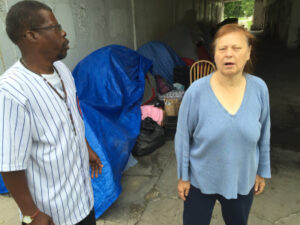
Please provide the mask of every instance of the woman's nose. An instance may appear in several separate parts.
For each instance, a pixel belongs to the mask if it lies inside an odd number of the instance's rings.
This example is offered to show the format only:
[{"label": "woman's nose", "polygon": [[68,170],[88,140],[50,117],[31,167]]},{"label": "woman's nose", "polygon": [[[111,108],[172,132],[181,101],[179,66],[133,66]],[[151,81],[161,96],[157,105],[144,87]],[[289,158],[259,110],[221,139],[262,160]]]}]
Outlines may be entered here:
[{"label": "woman's nose", "polygon": [[228,48],[225,52],[225,56],[227,57],[231,57],[232,55],[232,49]]}]

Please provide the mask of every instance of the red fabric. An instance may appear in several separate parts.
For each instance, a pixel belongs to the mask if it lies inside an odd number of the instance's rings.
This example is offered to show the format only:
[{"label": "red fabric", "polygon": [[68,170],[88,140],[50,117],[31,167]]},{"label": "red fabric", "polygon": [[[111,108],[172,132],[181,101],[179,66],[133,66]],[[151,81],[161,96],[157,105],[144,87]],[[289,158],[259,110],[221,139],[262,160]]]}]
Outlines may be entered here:
[{"label": "red fabric", "polygon": [[192,66],[192,65],[195,61],[195,60],[188,58],[182,58],[182,59],[186,64],[188,66]]},{"label": "red fabric", "polygon": [[[155,96],[156,96],[155,91],[153,87],[151,87],[152,95],[150,98],[151,99],[149,99],[144,103],[141,105],[146,105],[150,103],[150,102],[154,100]],[[146,82],[147,82],[151,85],[148,75],[146,75]]]},{"label": "red fabric", "polygon": [[213,62],[213,61],[208,52],[204,46],[199,46],[197,49],[197,53],[199,61],[200,60],[207,60]]}]

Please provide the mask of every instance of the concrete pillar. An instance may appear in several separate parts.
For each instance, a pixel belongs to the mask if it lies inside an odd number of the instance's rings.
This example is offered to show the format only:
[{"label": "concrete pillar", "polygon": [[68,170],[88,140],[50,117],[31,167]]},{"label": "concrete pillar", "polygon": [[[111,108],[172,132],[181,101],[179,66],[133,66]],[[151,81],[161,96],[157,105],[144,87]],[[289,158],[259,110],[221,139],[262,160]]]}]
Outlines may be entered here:
[{"label": "concrete pillar", "polygon": [[294,0],[292,4],[292,7],[290,17],[290,22],[288,34],[287,43],[287,47],[291,48],[295,48],[300,47],[300,19],[299,15],[300,9],[300,1],[298,0]]},{"label": "concrete pillar", "polygon": [[263,4],[263,0],[255,0],[254,11],[253,19],[253,23],[251,27],[251,30],[262,30],[264,26],[265,13],[265,9]]}]

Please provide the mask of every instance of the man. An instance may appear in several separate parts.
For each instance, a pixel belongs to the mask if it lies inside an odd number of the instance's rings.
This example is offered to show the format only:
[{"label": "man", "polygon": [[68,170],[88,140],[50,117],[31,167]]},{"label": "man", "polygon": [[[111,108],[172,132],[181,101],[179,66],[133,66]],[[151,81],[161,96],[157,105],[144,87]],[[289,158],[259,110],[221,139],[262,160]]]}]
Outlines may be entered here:
[{"label": "man", "polygon": [[65,32],[58,23],[50,8],[42,3],[35,1],[21,1],[11,7],[6,18],[6,30],[9,37],[20,49],[22,58],[18,61],[0,77],[0,169],[4,182],[18,205],[23,216],[23,224],[40,225],[65,225],[70,224],[91,225],[96,224],[93,207],[94,203],[89,170],[89,159],[92,167],[92,177],[101,173],[102,166],[99,158],[90,148],[85,139],[84,125],[77,107],[75,85],[70,71],[60,60],[66,57],[68,48],[68,42]]}]

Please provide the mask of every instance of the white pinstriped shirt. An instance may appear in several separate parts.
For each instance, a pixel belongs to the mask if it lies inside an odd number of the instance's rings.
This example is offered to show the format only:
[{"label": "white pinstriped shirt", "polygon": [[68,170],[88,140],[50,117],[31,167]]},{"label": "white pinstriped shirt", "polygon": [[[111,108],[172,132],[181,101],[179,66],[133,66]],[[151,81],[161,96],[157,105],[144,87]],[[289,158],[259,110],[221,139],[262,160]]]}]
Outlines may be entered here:
[{"label": "white pinstriped shirt", "polygon": [[53,64],[64,81],[68,99],[68,105],[71,110],[77,135],[75,135],[67,108],[64,102],[41,77],[27,69],[18,61],[0,77],[0,172],[10,171],[25,170],[30,191],[35,202],[40,210],[51,216],[56,225],[72,225],[77,223],[87,216],[93,207],[94,203],[90,177],[88,153],[85,140],[85,134],[83,121],[78,111],[76,99],[76,91],[74,81],[70,71],[62,62],[58,61]]}]

